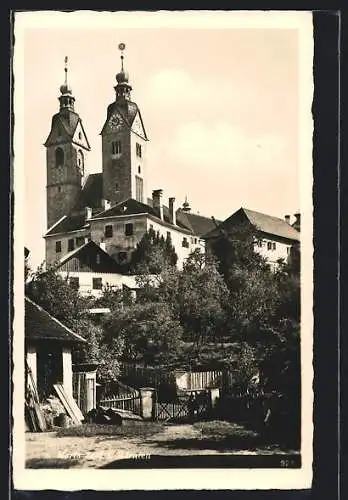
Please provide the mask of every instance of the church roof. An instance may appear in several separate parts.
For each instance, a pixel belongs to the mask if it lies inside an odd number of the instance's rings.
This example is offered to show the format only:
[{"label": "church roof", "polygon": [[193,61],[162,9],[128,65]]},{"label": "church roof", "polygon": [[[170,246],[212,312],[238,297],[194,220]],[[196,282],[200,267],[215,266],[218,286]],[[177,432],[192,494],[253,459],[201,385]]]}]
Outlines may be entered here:
[{"label": "church roof", "polygon": [[83,209],[86,207],[97,208],[101,208],[101,201],[103,197],[103,173],[92,173],[94,174],[89,174],[83,187],[78,200],[73,210]]},{"label": "church roof", "polygon": [[[70,110],[63,113],[61,112],[55,114],[52,118],[51,130],[47,139],[44,144],[46,147],[56,143],[57,142],[58,132],[62,139],[62,143],[65,140],[70,141],[73,139],[76,128],[79,122],[83,130],[82,120],[79,115],[73,111]],[[91,149],[87,139],[87,136],[85,136],[87,141],[88,149]]]},{"label": "church roof", "polygon": [[214,238],[220,235],[221,230],[228,232],[229,230],[235,228],[239,223],[247,222],[253,226],[257,230],[272,236],[274,236],[290,240],[300,241],[300,234],[289,224],[285,220],[272,216],[248,209],[242,207],[223,222],[217,227],[203,236],[204,239]]},{"label": "church roof", "polygon": [[114,112],[120,113],[126,124],[131,127],[136,116],[138,112],[141,120],[146,140],[147,137],[144,125],[142,119],[140,111],[137,104],[126,99],[121,101],[116,101],[110,104],[107,109],[107,117],[104,125],[102,129],[101,134],[102,134],[104,130],[107,125],[109,119]]},{"label": "church roof", "polygon": [[51,315],[37,304],[27,297],[25,297],[25,338],[28,340],[51,340],[69,342],[87,342],[84,338],[75,333]]}]

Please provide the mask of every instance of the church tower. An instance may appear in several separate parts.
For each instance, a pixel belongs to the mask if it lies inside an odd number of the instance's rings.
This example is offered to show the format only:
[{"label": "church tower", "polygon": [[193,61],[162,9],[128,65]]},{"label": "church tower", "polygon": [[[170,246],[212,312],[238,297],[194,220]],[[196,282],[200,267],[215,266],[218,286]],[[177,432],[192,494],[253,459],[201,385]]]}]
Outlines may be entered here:
[{"label": "church tower", "polygon": [[67,66],[68,58],[65,57],[65,82],[60,88],[60,94],[58,98],[60,105],[59,112],[53,116],[50,133],[45,143],[46,150],[47,190],[47,227],[49,228],[63,216],[69,213],[76,203],[80,195],[83,183],[86,176],[85,167],[86,157],[90,147],[81,119],[74,109],[75,99],[69,86],[67,76],[68,70]]},{"label": "church tower", "polygon": [[123,52],[126,44],[120,43],[118,47],[121,52],[121,70],[116,76],[117,83],[114,88],[116,94],[115,101],[107,107],[107,117],[101,132],[102,140],[103,198],[107,200],[113,205],[130,198],[146,203],[146,148],[147,138],[140,111],[136,103],[131,101],[131,87],[128,74],[124,70],[124,59]]}]

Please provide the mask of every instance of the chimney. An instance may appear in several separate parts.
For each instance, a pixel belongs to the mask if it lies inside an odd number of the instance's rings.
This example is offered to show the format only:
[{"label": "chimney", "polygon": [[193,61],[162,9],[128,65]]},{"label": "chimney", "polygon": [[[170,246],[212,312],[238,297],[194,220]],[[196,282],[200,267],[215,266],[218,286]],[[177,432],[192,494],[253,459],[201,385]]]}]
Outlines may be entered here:
[{"label": "chimney", "polygon": [[290,224],[290,215],[285,215],[284,219],[285,217],[285,222],[288,224]]},{"label": "chimney", "polygon": [[159,190],[153,190],[152,195],[153,203],[153,207],[157,214],[160,219],[163,220],[163,206],[161,202],[162,192],[163,192],[162,189],[157,189]]},{"label": "chimney", "polygon": [[174,225],[176,225],[176,218],[175,203],[175,199],[174,197],[170,197],[169,200],[169,216],[170,222]]},{"label": "chimney", "polygon": [[102,205],[103,211],[104,211],[108,210],[111,206],[110,201],[106,199],[102,199]]},{"label": "chimney", "polygon": [[301,216],[300,212],[298,212],[294,214],[295,218],[295,223],[294,221],[293,227],[298,231],[300,231],[301,221]]},{"label": "chimney", "polygon": [[90,218],[91,220],[92,214],[92,208],[88,207],[85,207],[85,219],[86,223]]}]

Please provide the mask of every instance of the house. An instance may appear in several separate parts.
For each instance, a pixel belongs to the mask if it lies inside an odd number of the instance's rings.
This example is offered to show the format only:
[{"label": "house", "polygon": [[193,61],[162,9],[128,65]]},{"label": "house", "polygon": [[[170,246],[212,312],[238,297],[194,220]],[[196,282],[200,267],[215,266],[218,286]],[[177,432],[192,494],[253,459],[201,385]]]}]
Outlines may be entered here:
[{"label": "house", "polygon": [[72,352],[79,344],[87,342],[86,340],[68,328],[29,298],[25,296],[25,352],[27,369],[26,372],[26,384],[35,384],[40,400],[44,400],[54,392],[53,384],[62,384],[66,394],[73,395],[73,383]]},{"label": "house", "polygon": [[[249,228],[256,232],[256,236],[254,246],[254,250],[264,257],[269,263],[271,268],[275,269],[280,259],[286,262],[290,262],[294,249],[299,249],[300,239],[300,233],[290,223],[290,218],[282,219],[242,207],[212,230],[203,236],[207,246],[212,248],[215,240],[228,236],[239,227]],[[297,220],[299,220],[299,214],[297,214]]]},{"label": "house", "polygon": [[84,296],[93,296],[98,299],[102,294],[104,289],[108,287],[114,289],[118,289],[126,287],[133,293],[137,289],[137,285],[135,276],[123,274],[121,272],[122,267],[107,253],[101,247],[92,241],[88,242],[68,253],[56,263],[57,272],[64,278],[66,278],[71,286],[76,289]]}]

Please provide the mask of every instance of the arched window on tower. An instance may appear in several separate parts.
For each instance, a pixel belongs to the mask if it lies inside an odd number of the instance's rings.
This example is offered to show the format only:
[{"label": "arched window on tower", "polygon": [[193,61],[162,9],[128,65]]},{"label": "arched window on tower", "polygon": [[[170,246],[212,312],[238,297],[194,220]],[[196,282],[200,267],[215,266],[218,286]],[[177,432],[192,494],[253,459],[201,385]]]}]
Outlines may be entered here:
[{"label": "arched window on tower", "polygon": [[84,176],[84,156],[82,150],[79,149],[77,152],[77,165],[80,172],[81,176]]},{"label": "arched window on tower", "polygon": [[62,148],[58,147],[55,152],[55,161],[56,167],[63,166],[64,164],[64,152]]}]

